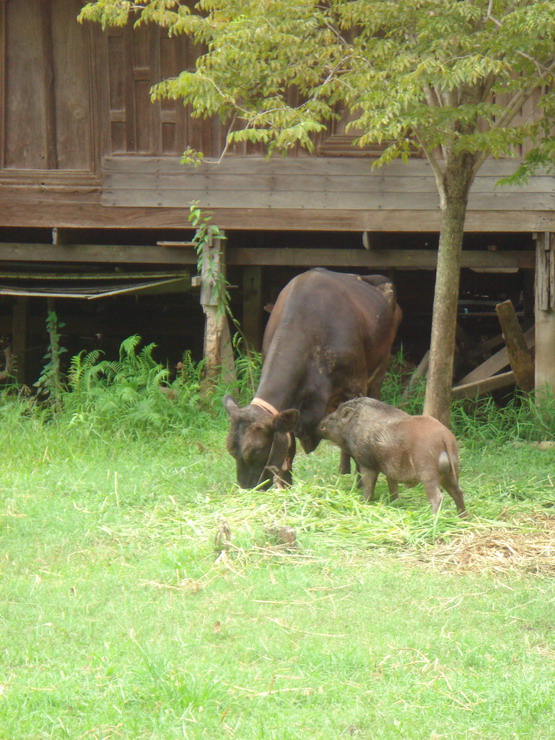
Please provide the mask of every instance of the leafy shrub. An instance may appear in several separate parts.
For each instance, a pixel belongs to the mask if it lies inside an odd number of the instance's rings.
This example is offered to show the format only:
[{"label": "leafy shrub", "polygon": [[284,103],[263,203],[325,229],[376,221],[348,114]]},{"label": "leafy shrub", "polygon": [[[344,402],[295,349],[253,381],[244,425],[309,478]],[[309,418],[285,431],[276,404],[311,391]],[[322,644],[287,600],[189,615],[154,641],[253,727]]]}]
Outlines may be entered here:
[{"label": "leafy shrub", "polygon": [[118,360],[102,359],[102,351],[82,352],[72,358],[68,376],[68,389],[63,398],[64,412],[70,415],[71,425],[98,426],[133,434],[151,431],[160,434],[172,428],[186,428],[204,418],[198,407],[202,364],[194,365],[189,353],[185,353],[176,378],[171,382],[169,370],[154,359],[153,354],[156,345],[152,343],[141,348],[141,337],[134,335],[121,342]]}]

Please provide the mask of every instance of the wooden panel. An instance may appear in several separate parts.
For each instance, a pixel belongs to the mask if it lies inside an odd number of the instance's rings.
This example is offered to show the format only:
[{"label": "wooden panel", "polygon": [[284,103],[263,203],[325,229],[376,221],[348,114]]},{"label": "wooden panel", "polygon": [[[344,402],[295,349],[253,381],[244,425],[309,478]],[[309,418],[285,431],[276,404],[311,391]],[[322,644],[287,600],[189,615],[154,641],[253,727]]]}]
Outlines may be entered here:
[{"label": "wooden panel", "polygon": [[106,41],[108,48],[107,56],[109,60],[108,69],[108,93],[109,121],[111,141],[111,152],[127,152],[126,117],[125,78],[124,74],[125,64],[124,43],[122,34],[109,32]]},{"label": "wooden panel", "polygon": [[6,125],[6,69],[7,56],[6,45],[6,5],[4,1],[0,5],[0,169],[5,167],[5,146],[4,148]]},{"label": "wooden panel", "polygon": [[[439,202],[435,182],[429,166],[424,160],[411,160],[407,164],[396,162],[373,171],[368,161],[329,158],[265,159],[253,157],[229,157],[217,165],[207,163],[198,168],[182,166],[175,158],[105,158],[103,165],[103,204],[113,206],[158,207],[182,207],[197,199],[204,208],[220,208],[375,210],[432,210],[438,208]],[[555,192],[552,179],[546,176],[532,178],[526,186],[497,188],[495,181],[515,168],[516,163],[500,160],[486,163],[477,178],[469,197],[469,209],[479,211],[555,210]]]},{"label": "wooden panel", "polygon": [[[130,26],[125,28],[109,29],[100,38],[97,53],[104,60],[100,76],[104,75],[109,91],[108,115],[109,119],[109,152],[117,154],[134,153],[155,155],[159,154],[180,156],[189,145],[201,149],[209,155],[219,153],[221,149],[220,123],[213,121],[205,121],[192,118],[181,102],[166,100],[152,103],[150,95],[151,87],[161,80],[178,75],[180,71],[191,66],[198,52],[185,37],[169,38],[162,29],[151,24],[134,29]],[[102,78],[98,84],[102,88]]]},{"label": "wooden panel", "polygon": [[[66,193],[42,193],[36,190],[18,190],[15,198],[13,193],[0,190],[0,226],[15,226],[130,229],[175,229],[179,231],[190,228],[186,216],[186,208],[135,208],[131,207],[109,208],[99,205],[95,194],[79,194],[79,202],[75,203]],[[246,207],[241,209],[213,209],[214,221],[222,228],[232,230],[328,231],[333,232],[349,231],[404,232],[437,232],[439,228],[439,210],[413,211],[404,209],[396,211],[376,210],[267,209],[254,209]],[[466,233],[555,231],[555,211],[517,211],[508,216],[506,211],[468,211],[465,223]]]},{"label": "wooden panel", "polygon": [[4,93],[6,103],[3,163],[5,167],[16,169],[71,169],[90,170],[94,168],[92,149],[92,117],[90,107],[90,68],[89,29],[77,23],[76,16],[82,4],[77,0],[7,0],[4,4],[4,18],[6,29],[6,65]]},{"label": "wooden panel", "polygon": [[92,126],[93,120],[90,102],[90,46],[89,27],[80,25],[76,19],[82,4],[79,0],[55,0],[52,8],[53,56],[55,87],[55,110],[57,137],[57,166],[61,169],[77,169],[90,170],[94,169],[92,138]]},{"label": "wooden panel", "polygon": [[47,147],[44,124],[45,116],[45,72],[41,4],[41,0],[28,0],[24,2],[9,0],[5,3],[6,21],[6,75],[5,90],[6,100],[5,125],[4,156],[5,166],[15,168],[45,168],[47,164]]}]

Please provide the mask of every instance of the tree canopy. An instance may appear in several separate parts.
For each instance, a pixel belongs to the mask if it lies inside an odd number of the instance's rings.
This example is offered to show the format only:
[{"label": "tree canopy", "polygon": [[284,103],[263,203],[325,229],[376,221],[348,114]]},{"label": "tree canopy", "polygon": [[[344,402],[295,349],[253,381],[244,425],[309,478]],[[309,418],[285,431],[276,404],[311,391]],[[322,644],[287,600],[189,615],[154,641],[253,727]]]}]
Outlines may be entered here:
[{"label": "tree canopy", "polygon": [[[555,1],[510,0],[374,0],[202,0],[194,4],[169,0],[99,0],[87,3],[79,16],[108,25],[155,23],[166,28],[170,35],[186,34],[206,48],[194,67],[153,87],[152,96],[180,99],[200,116],[217,115],[230,122],[229,141],[262,142],[271,151],[289,149],[299,144],[312,150],[312,134],[322,130],[342,110],[349,110],[358,144],[388,143],[381,161],[410,154],[415,142],[437,161],[445,157],[445,151],[478,153],[477,166],[486,156],[512,155],[515,146],[527,139],[547,139],[555,108],[554,90],[546,89],[553,81],[555,66]],[[533,118],[518,118],[521,107],[539,87],[545,90]],[[543,146],[541,153],[547,155],[549,147]]]}]

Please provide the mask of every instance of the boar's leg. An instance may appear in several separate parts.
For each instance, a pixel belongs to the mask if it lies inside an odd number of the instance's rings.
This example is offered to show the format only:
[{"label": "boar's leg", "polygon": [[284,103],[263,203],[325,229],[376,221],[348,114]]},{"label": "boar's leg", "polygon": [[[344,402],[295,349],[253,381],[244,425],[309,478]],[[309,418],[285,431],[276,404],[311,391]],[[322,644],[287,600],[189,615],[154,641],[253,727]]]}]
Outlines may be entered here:
[{"label": "boar's leg", "polygon": [[351,469],[350,460],[351,459],[349,454],[342,449],[340,452],[340,464],[339,471],[340,475],[349,474]]},{"label": "boar's leg", "polygon": [[379,471],[360,465],[360,471],[363,490],[366,501],[371,501],[374,499],[375,487]]},{"label": "boar's leg", "polygon": [[429,480],[425,481],[422,481],[432,509],[434,515],[438,512],[442,499],[442,495],[440,487],[437,481],[433,480]]},{"label": "boar's leg", "polygon": [[468,516],[465,506],[464,501],[464,494],[462,490],[457,483],[451,482],[444,485],[444,486],[447,491],[451,496],[455,502],[459,517],[464,518]]},{"label": "boar's leg", "polygon": [[398,499],[398,485],[397,481],[393,479],[388,477],[387,480],[389,491],[391,501]]}]

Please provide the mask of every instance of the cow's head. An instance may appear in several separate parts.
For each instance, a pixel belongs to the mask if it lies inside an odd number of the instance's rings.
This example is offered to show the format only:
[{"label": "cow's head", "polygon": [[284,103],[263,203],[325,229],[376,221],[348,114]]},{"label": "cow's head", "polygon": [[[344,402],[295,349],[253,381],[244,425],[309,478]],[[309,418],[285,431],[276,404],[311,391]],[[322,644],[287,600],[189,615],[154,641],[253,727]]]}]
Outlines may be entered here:
[{"label": "cow's head", "polygon": [[266,489],[274,482],[284,484],[291,483],[291,464],[295,451],[295,442],[292,432],[299,420],[299,412],[295,409],[288,409],[275,414],[253,403],[241,409],[231,396],[225,395],[224,406],[231,420],[231,424],[226,443],[228,451],[234,458],[236,463],[238,485],[242,488],[250,489],[259,486]]}]

